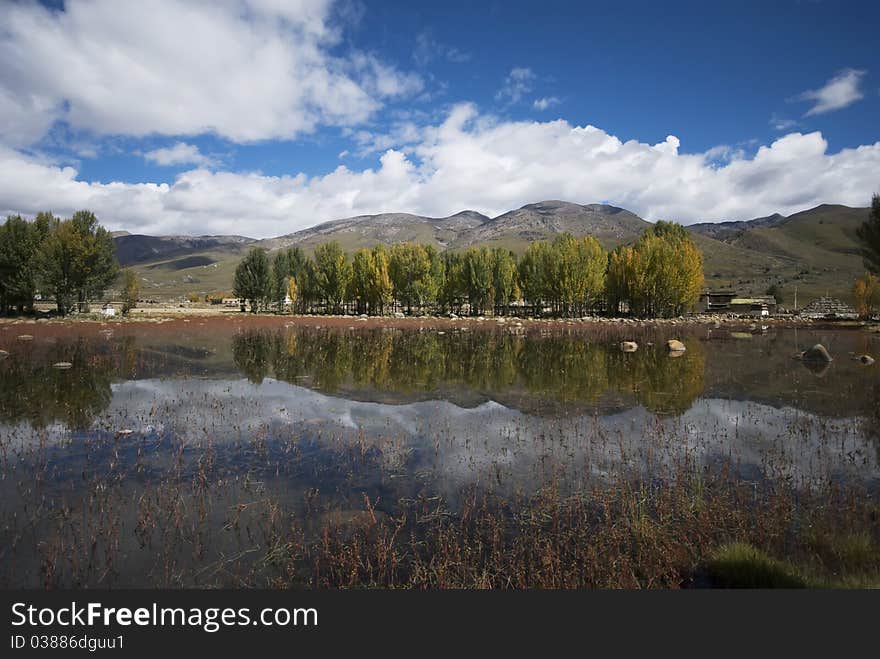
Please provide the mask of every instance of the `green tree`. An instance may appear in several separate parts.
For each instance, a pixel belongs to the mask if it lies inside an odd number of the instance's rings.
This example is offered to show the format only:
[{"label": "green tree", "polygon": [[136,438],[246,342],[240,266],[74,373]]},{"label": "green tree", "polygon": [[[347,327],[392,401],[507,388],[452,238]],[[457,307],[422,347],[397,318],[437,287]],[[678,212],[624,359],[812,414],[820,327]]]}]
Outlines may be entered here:
[{"label": "green tree", "polygon": [[487,247],[476,248],[472,247],[464,254],[464,279],[471,315],[482,315],[487,307],[492,304],[494,298],[493,283],[493,261],[491,253]]},{"label": "green tree", "polygon": [[139,284],[135,272],[128,268],[122,271],[122,298],[123,302],[122,309],[122,315],[127,316],[132,309],[136,308],[139,295]]},{"label": "green tree", "polygon": [[529,245],[518,266],[518,279],[522,294],[525,300],[535,307],[535,316],[540,316],[545,302],[548,296],[547,281],[550,262],[548,244],[543,241],[536,241]]},{"label": "green tree", "polygon": [[296,282],[297,292],[297,299],[293,307],[301,312],[306,312],[316,297],[314,281],[314,263],[308,258],[300,247],[296,246],[287,250],[290,272]]},{"label": "green tree", "polygon": [[357,250],[352,260],[352,275],[349,289],[348,298],[356,302],[358,313],[382,314],[385,307],[391,300],[392,294],[392,286],[388,270],[389,266],[389,261],[387,252],[382,244],[378,244],[371,250],[364,248]]},{"label": "green tree", "polygon": [[518,299],[520,295],[517,279],[517,268],[516,257],[512,251],[501,248],[494,248],[492,252],[493,288],[496,313],[502,313],[506,315],[510,303]]},{"label": "green tree", "polygon": [[88,310],[89,303],[102,295],[104,290],[116,280],[119,270],[113,240],[109,232],[99,224],[94,214],[89,211],[77,211],[70,219],[59,222],[55,219],[46,238],[42,243],[37,259],[40,286],[55,297],[59,312],[64,316],[76,302],[80,310]]},{"label": "green tree", "polygon": [[371,289],[372,273],[374,265],[372,252],[365,248],[360,248],[355,253],[352,259],[352,274],[349,285],[348,298],[355,301],[358,314],[366,313],[371,295]]},{"label": "green tree", "polygon": [[31,309],[37,289],[38,270],[36,260],[36,256],[52,225],[53,218],[48,213],[40,213],[32,223],[18,215],[7,217],[6,221],[0,228],[0,313],[15,308],[20,312]]},{"label": "green tree", "polygon": [[273,257],[271,262],[270,283],[270,296],[273,303],[279,313],[283,311],[285,297],[287,296],[288,290],[288,280],[292,277],[289,253],[283,250],[279,250]]},{"label": "green tree", "polygon": [[568,234],[563,234],[555,239],[550,248],[551,259],[550,274],[552,296],[561,313],[581,315],[597,302],[604,289],[607,254],[595,238],[589,236],[578,239]]},{"label": "green tree", "polygon": [[393,287],[389,272],[389,255],[383,244],[376,244],[372,250],[372,266],[368,283],[368,298],[370,306],[370,313],[383,315],[386,306],[391,303],[393,296]]},{"label": "green tree", "polygon": [[302,313],[310,312],[312,308],[321,298],[321,292],[318,287],[314,261],[309,257],[303,264],[299,274],[294,274],[297,283],[299,295],[298,308]]},{"label": "green tree", "polygon": [[767,288],[765,292],[766,295],[774,297],[777,303],[781,305],[783,302],[783,289],[779,285],[774,283]]},{"label": "green tree", "polygon": [[624,304],[628,310],[639,304],[638,293],[643,287],[642,279],[644,274],[639,254],[635,248],[630,246],[620,246],[609,254],[606,278],[606,298],[608,307],[607,312],[613,315],[620,315],[624,310]]},{"label": "green tree", "polygon": [[863,257],[864,264],[867,270],[875,274],[880,275],[880,195],[875,194],[872,198],[871,210],[869,218],[861,226],[857,228],[857,235],[862,244],[861,252]]},{"label": "green tree", "polygon": [[389,255],[389,273],[393,286],[395,298],[406,307],[407,313],[411,313],[413,306],[421,307],[430,302],[436,300],[437,292],[436,263],[440,261],[435,249],[436,260],[432,260],[432,253],[423,245],[412,243],[399,243],[392,246]]},{"label": "green tree", "polygon": [[444,264],[443,266],[445,274],[443,284],[438,292],[438,300],[444,311],[456,312],[460,314],[462,305],[467,293],[464,275],[464,259],[462,253],[447,251],[442,256]]},{"label": "green tree", "polygon": [[336,312],[340,310],[345,298],[351,276],[351,265],[345,253],[337,241],[331,241],[316,247],[314,255],[315,261],[315,278],[318,290],[327,302],[329,308]]},{"label": "green tree", "polygon": [[432,306],[436,304],[445,281],[445,263],[440,252],[432,245],[428,244],[423,246],[429,262],[429,277],[422,292],[424,303]]},{"label": "green tree", "polygon": [[251,312],[255,313],[265,305],[265,301],[269,298],[271,286],[269,260],[264,250],[254,247],[245,255],[236,268],[233,286],[233,295],[250,304]]}]

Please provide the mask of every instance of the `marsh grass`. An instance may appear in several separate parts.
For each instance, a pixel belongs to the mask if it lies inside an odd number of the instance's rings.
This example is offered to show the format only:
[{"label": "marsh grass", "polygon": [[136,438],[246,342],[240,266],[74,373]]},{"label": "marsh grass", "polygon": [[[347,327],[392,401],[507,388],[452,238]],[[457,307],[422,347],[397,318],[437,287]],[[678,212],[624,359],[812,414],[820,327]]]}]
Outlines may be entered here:
[{"label": "marsh grass", "polygon": [[[326,491],[307,489],[294,499],[283,496],[256,470],[232,473],[203,459],[174,476],[167,474],[154,482],[126,476],[90,478],[85,488],[52,495],[44,481],[32,489],[19,482],[22,507],[12,515],[4,506],[4,586],[80,587],[115,586],[326,588],[672,588],[702,586],[747,587],[832,587],[877,585],[877,523],[877,501],[831,486],[811,493],[775,483],[757,491],[727,470],[700,474],[699,485],[684,471],[670,483],[626,479],[566,495],[558,482],[548,482],[535,493],[509,496],[489,488],[469,487],[457,493],[455,501],[428,493],[392,500],[350,487]],[[378,454],[350,453],[348,478],[358,483],[363,464],[376,465]]]},{"label": "marsh grass", "polygon": [[711,553],[706,566],[707,575],[713,585],[723,587],[758,588],[805,588],[808,582],[798,573],[798,569],[790,563],[773,558],[763,551],[748,543],[734,542],[722,546]]}]

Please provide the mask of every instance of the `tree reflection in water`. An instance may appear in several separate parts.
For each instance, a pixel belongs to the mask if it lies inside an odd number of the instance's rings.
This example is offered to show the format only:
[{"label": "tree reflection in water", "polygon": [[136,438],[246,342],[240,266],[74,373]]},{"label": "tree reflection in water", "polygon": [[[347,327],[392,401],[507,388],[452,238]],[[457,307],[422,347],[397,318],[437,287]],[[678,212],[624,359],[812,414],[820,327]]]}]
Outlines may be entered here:
[{"label": "tree reflection in water", "polygon": [[[35,428],[43,428],[55,422],[64,423],[68,428],[79,430],[89,428],[95,417],[108,407],[112,398],[111,383],[113,377],[130,372],[137,354],[133,339],[129,338],[113,343],[80,337],[74,340],[37,348],[32,343],[16,346],[2,365],[3,385],[0,389],[0,420],[10,423],[26,422]],[[70,362],[70,368],[55,368],[57,362]]]},{"label": "tree reflection in water", "polygon": [[609,393],[628,396],[658,415],[683,414],[704,389],[705,348],[700,341],[686,339],[687,353],[674,360],[662,346],[647,346],[634,353],[622,353],[618,345],[569,336],[532,337],[508,333],[458,333],[382,331],[347,333],[328,330],[299,330],[295,331],[245,331],[233,337],[233,354],[237,368],[253,383],[259,384],[268,376],[296,384],[307,378],[312,387],[332,394],[344,385],[396,392],[431,392],[443,386],[461,386],[488,394],[518,389],[564,401],[592,402]]}]

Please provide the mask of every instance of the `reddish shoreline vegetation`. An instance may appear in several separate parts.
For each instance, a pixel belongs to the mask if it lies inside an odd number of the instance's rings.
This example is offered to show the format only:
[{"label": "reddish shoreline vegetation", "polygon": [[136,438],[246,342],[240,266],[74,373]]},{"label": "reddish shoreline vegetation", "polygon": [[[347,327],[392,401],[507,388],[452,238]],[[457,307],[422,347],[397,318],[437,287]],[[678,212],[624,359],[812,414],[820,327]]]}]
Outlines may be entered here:
[{"label": "reddish shoreline vegetation", "polygon": [[[510,588],[766,586],[857,587],[880,585],[880,377],[852,356],[880,350],[875,328],[677,321],[633,322],[262,316],[236,315],[129,321],[9,321],[0,323],[2,394],[0,406],[0,584],[9,587],[279,587]],[[819,370],[792,358],[799,350],[819,342],[829,345],[835,360]],[[673,357],[664,342],[678,338],[687,350]],[[621,350],[622,340],[639,344],[634,354]]]}]

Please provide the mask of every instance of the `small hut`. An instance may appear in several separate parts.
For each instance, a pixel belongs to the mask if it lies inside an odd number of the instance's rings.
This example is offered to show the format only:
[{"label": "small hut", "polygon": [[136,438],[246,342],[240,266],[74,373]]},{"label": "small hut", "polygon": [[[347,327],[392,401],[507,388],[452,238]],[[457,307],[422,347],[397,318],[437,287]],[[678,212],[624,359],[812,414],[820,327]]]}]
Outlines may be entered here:
[{"label": "small hut", "polygon": [[736,297],[736,292],[731,290],[717,290],[715,291],[707,291],[701,294],[699,300],[697,307],[698,311],[702,313],[722,313],[729,312],[731,300]]}]

